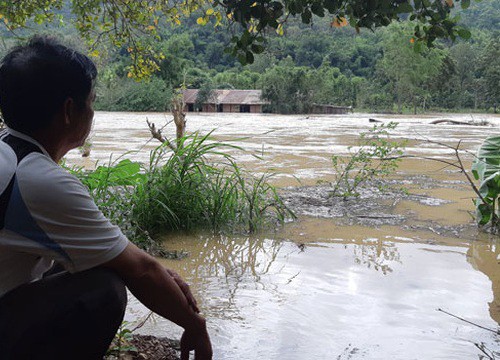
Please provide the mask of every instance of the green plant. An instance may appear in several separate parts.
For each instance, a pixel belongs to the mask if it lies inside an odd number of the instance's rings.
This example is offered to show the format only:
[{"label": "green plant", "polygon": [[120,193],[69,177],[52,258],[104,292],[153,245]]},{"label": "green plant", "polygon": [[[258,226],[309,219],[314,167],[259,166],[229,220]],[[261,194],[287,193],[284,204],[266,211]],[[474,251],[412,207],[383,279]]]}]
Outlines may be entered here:
[{"label": "green plant", "polygon": [[106,357],[113,356],[119,358],[122,353],[130,351],[137,351],[136,347],[130,344],[133,337],[132,332],[134,331],[129,328],[130,323],[127,321],[123,321],[118,330],[111,344],[106,353]]},{"label": "green plant", "polygon": [[126,235],[139,246],[157,255],[165,255],[153,238],[167,232],[177,230],[190,230],[196,228],[208,228],[214,231],[242,231],[253,232],[262,227],[278,222],[282,222],[288,217],[294,217],[293,213],[287,208],[273,186],[269,184],[270,173],[256,177],[240,168],[228,152],[229,149],[238,150],[236,146],[210,140],[210,134],[203,136],[195,133],[180,139],[180,146],[173,150],[165,143],[152,151],[148,167],[124,158],[107,166],[99,166],[95,171],[89,172],[78,169],[71,169],[88,188],[96,203],[106,216],[119,225]]},{"label": "green plant", "polygon": [[[253,232],[258,222],[260,225],[273,220],[281,221],[291,213],[277,195],[274,188],[267,182],[269,175],[258,178],[242,170],[228,153],[228,149],[239,150],[239,148],[225,143],[210,141],[210,134],[203,136],[197,133],[180,139],[181,142],[175,153],[165,144],[152,153],[148,173],[148,180],[145,186],[138,187],[135,194],[136,204],[133,210],[133,216],[138,225],[154,234],[177,229],[188,230],[199,227],[208,227],[215,231],[226,229],[238,230],[243,227],[246,231]],[[256,197],[260,201],[256,205]]]},{"label": "green plant", "polygon": [[335,155],[332,156],[332,161],[335,172],[335,179],[332,192],[332,196],[341,196],[345,198],[352,196],[359,196],[358,189],[365,183],[376,179],[380,179],[388,176],[395,172],[401,159],[406,141],[391,141],[390,136],[390,131],[395,129],[399,125],[395,122],[390,122],[387,124],[376,125],[366,132],[361,133],[357,147],[350,146],[349,150],[351,154],[348,158]]},{"label": "green plant", "polygon": [[491,136],[485,140],[479,149],[472,166],[472,172],[475,179],[480,181],[478,197],[476,201],[476,217],[479,225],[485,225],[490,224],[493,231],[498,231],[499,225],[499,204],[498,204],[500,193],[500,136]]}]

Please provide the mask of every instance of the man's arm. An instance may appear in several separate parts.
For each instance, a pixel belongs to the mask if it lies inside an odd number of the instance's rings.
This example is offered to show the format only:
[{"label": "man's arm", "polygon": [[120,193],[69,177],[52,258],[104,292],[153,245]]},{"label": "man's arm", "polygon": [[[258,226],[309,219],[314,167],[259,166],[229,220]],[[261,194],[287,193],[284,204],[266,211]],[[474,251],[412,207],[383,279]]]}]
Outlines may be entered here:
[{"label": "man's arm", "polygon": [[184,283],[176,275],[165,268],[155,259],[131,243],[129,243],[123,252],[112,260],[102,265],[113,270],[122,278],[126,285],[136,298],[151,310],[185,329],[181,342],[182,359],[188,359],[190,350],[195,350],[196,359],[204,360],[213,358],[210,340],[207,332],[205,319],[197,314],[195,301],[190,299],[191,295],[189,289],[181,289]]}]

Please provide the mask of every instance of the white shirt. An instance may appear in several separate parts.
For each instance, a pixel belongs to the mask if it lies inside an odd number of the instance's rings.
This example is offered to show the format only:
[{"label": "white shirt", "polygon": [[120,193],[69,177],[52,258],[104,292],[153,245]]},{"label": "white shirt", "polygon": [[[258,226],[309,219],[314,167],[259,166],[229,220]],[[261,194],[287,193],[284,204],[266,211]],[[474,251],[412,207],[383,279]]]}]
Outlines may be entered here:
[{"label": "white shirt", "polygon": [[[22,284],[39,280],[52,265],[54,260],[60,263],[70,272],[79,272],[102,264],[118,256],[128,244],[128,240],[117,226],[112,225],[97,207],[83,184],[74,176],[70,174],[55,163],[43,147],[33,139],[12,129],[8,130],[0,135],[0,195],[4,192],[13,179],[12,191],[5,210],[4,228],[0,230],[0,296]],[[10,146],[1,140],[9,134],[36,145],[42,151],[29,153],[18,165],[16,154]]]}]

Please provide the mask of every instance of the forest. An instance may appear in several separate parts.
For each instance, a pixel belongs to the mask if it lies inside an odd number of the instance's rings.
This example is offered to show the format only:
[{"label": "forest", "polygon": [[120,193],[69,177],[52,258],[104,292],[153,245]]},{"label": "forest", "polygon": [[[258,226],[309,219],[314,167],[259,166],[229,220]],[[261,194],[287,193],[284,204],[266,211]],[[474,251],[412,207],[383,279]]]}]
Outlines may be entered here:
[{"label": "forest", "polygon": [[[227,50],[234,36],[225,26],[215,27],[201,21],[203,13],[195,12],[179,25],[165,24],[159,28],[159,41],[154,41],[154,47],[165,54],[158,63],[158,70],[150,78],[139,81],[132,78],[129,72],[131,60],[126,47],[104,47],[95,58],[100,70],[96,109],[110,111],[167,111],[172,97],[180,88],[200,88],[206,94],[215,89],[262,89],[264,99],[270,102],[265,111],[286,114],[309,112],[313,104],[326,104],[351,106],[357,111],[400,113],[420,113],[428,111],[475,112],[496,112],[500,97],[500,2],[492,0],[471,3],[468,9],[454,9],[454,13],[467,28],[462,35],[463,39],[449,40],[437,40],[431,49],[414,39],[416,24],[408,19],[374,31],[363,29],[359,32],[349,26],[324,18],[315,17],[311,24],[304,24],[299,19],[289,18],[282,34],[270,34],[266,38],[265,51],[255,44],[253,63],[244,65]],[[33,33],[47,32],[63,38],[66,43],[84,50],[77,30],[69,22],[63,25],[45,24],[21,30],[21,38]],[[18,40],[4,31],[3,42],[0,51],[4,52]]]}]

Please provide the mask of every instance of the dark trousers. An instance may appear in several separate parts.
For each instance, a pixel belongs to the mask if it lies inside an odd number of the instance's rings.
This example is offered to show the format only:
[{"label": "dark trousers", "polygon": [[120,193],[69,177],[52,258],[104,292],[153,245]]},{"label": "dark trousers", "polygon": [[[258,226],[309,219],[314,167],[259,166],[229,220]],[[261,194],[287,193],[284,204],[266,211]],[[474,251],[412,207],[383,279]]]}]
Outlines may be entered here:
[{"label": "dark trousers", "polygon": [[102,359],[123,319],[127,300],[126,289],[123,282],[113,271],[97,268],[74,274],[62,273],[52,275],[34,283],[22,285],[0,298],[0,360],[76,359],[87,360]]}]

